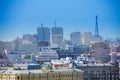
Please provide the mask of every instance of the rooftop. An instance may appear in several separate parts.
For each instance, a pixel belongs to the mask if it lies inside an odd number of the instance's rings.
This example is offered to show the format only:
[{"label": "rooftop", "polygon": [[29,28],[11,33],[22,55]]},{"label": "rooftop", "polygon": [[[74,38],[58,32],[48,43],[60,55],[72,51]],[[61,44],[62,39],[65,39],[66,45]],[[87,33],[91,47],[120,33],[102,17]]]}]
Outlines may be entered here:
[{"label": "rooftop", "polygon": [[0,72],[2,74],[28,74],[30,73],[33,74],[31,73],[36,74],[43,73],[43,71],[39,70],[3,70],[1,71]]},{"label": "rooftop", "polygon": [[75,72],[73,71],[78,72],[84,72],[82,70],[76,69],[56,69],[52,70],[48,69],[50,70],[2,70],[1,69],[0,74],[35,74],[46,73],[50,73],[63,72]]},{"label": "rooftop", "polygon": [[77,64],[77,66],[112,66],[114,65],[108,64]]}]

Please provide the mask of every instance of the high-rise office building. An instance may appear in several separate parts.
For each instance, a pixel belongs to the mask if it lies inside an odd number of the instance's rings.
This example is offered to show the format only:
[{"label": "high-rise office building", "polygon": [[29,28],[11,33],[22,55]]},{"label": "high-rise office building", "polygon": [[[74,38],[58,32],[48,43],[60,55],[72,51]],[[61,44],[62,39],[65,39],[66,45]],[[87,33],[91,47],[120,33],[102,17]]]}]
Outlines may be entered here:
[{"label": "high-rise office building", "polygon": [[82,33],[81,36],[82,37],[81,40],[83,45],[89,45],[91,43],[92,37],[92,33],[90,32],[84,32],[86,33]]},{"label": "high-rise office building", "polygon": [[70,34],[71,42],[73,45],[77,45],[81,44],[81,33],[79,32],[73,32]]},{"label": "high-rise office building", "polygon": [[4,49],[4,45],[2,41],[0,41],[0,53],[2,53]]},{"label": "high-rise office building", "polygon": [[17,52],[20,50],[21,39],[18,37],[13,41],[15,46],[15,47],[14,51]]},{"label": "high-rise office building", "polygon": [[43,27],[43,24],[41,22],[41,27],[38,27],[37,30],[37,41],[40,42],[46,42],[50,43],[50,28],[46,27]]},{"label": "high-rise office building", "polygon": [[60,47],[58,48],[62,47],[63,37],[63,28],[61,27],[56,27],[56,21],[54,27],[52,27],[52,33],[51,31],[52,35],[52,46],[55,47]]}]

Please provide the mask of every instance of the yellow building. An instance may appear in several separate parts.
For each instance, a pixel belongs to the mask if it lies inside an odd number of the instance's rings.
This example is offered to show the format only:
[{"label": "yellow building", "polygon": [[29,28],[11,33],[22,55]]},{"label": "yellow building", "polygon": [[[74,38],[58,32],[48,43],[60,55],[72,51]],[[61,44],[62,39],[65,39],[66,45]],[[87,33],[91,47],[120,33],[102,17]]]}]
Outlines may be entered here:
[{"label": "yellow building", "polygon": [[48,71],[38,70],[6,70],[0,71],[0,80],[83,80],[84,77],[83,72],[83,71],[75,69],[74,70],[72,69],[64,69],[66,70],[62,69],[63,70],[60,69],[58,70],[52,70]]}]

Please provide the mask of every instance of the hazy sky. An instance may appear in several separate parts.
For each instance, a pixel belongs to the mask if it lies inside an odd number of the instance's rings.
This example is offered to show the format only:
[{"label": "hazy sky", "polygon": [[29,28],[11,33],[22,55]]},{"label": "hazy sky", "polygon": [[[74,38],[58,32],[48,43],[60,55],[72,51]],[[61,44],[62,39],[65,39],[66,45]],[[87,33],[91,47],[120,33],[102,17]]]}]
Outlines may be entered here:
[{"label": "hazy sky", "polygon": [[100,35],[104,37],[104,38],[111,37],[111,38],[120,37],[120,0],[0,0],[0,40],[4,40],[7,41],[15,39],[18,35],[20,37],[24,34],[30,33],[31,34],[35,34],[37,33],[36,28],[41,25],[41,21],[45,27],[53,27],[54,24],[52,23],[55,21],[57,22],[57,26],[63,27],[64,29],[64,38],[69,38],[69,34],[74,31],[80,31],[81,33],[90,31],[91,32],[94,34],[95,22],[95,17],[96,13],[98,16],[99,25],[99,29]]}]

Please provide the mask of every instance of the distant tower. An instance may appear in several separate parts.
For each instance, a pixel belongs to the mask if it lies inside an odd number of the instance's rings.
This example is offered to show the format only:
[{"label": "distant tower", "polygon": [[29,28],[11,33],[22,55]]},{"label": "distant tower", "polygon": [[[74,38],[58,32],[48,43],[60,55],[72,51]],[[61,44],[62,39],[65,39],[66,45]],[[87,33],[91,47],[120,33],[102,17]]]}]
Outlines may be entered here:
[{"label": "distant tower", "polygon": [[43,27],[43,23],[41,21],[41,27]]},{"label": "distant tower", "polygon": [[41,23],[41,27],[38,27],[37,30],[37,41],[40,42],[46,42],[50,43],[50,28],[46,27],[43,26],[43,23]]},{"label": "distant tower", "polygon": [[96,16],[95,29],[95,35],[93,37],[91,42],[94,43],[104,42],[103,41],[103,40],[102,36],[99,35],[98,22],[98,16],[96,14]]},{"label": "distant tower", "polygon": [[56,21],[54,21],[54,27],[56,27]]},{"label": "distant tower", "polygon": [[63,37],[63,28],[61,27],[57,27],[56,25],[56,21],[54,21],[54,27],[51,28],[52,38],[52,46],[56,48],[58,48],[62,47]]},{"label": "distant tower", "polygon": [[81,33],[79,32],[73,32],[70,34],[71,42],[73,45],[80,45],[81,43]]},{"label": "distant tower", "polygon": [[96,18],[95,29],[95,36],[97,36],[98,38],[99,34],[98,23],[98,16],[96,14]]}]

